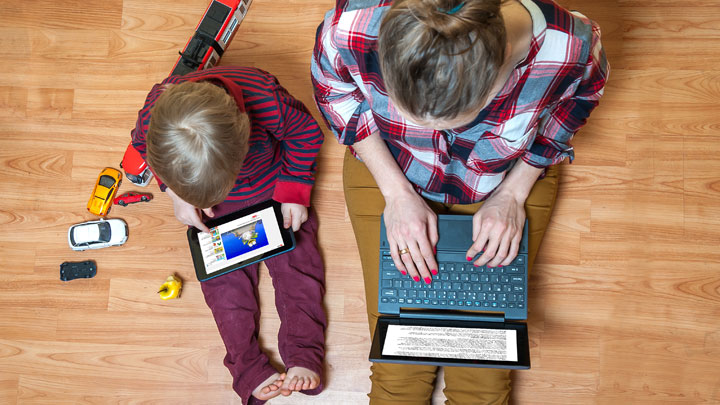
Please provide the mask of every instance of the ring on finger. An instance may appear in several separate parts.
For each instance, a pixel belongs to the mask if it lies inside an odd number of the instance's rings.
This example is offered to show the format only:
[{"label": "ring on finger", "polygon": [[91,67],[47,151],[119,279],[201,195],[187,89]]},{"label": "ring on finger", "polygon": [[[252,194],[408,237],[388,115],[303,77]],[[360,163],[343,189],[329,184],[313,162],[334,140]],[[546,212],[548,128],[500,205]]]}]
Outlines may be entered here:
[{"label": "ring on finger", "polygon": [[399,250],[399,255],[401,255],[409,253],[411,251],[407,248],[406,248]]}]

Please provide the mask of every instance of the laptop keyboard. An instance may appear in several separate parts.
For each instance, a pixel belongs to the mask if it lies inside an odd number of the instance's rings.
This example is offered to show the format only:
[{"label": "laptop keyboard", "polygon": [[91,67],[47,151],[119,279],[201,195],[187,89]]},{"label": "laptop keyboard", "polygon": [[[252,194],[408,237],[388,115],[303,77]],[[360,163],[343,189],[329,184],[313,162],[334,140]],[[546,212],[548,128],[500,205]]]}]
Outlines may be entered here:
[{"label": "laptop keyboard", "polygon": [[415,282],[408,275],[404,276],[397,270],[390,254],[383,254],[381,258],[382,269],[380,273],[380,303],[429,308],[467,310],[497,310],[507,308],[523,309],[526,305],[525,301],[527,284],[524,267],[526,262],[526,255],[520,255],[508,266],[491,268],[486,266],[475,267],[471,262],[439,262],[439,273],[432,277],[432,284],[427,284],[423,281]]}]

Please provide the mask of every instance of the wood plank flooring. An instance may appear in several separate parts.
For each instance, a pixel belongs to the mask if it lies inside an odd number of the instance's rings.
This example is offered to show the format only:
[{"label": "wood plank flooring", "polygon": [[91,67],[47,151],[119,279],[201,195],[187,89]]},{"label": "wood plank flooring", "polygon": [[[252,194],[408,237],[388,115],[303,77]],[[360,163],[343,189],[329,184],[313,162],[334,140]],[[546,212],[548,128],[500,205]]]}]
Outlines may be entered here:
[{"label": "wood plank flooring", "polygon": [[[122,247],[75,253],[66,244],[69,225],[94,218],[84,208],[97,175],[104,166],[118,167],[137,114],[149,87],[165,78],[206,7],[208,0],[4,1],[0,9],[0,404],[94,403],[160,403],[219,404],[240,403],[223,362],[224,348],[193,272],[182,226],[175,220],[169,200],[154,184],[147,189],[158,197],[150,203],[113,208],[110,216],[124,218],[130,226],[130,240]],[[720,396],[720,6],[716,0],[560,0],[561,5],[581,11],[602,26],[605,49],[613,69],[602,103],[575,139],[576,162],[564,166],[559,202],[531,279],[530,328],[533,370],[514,373],[514,404],[719,404]],[[274,403],[367,404],[369,340],[359,260],[343,200],[341,171],[343,149],[327,131],[312,201],[320,217],[320,241],[327,269],[327,390],[317,398],[294,395]],[[253,65],[271,72],[322,121],[313,104],[309,68],[315,30],[333,0],[255,1],[221,64]],[[268,275],[262,271],[262,341],[275,361],[278,323]],[[58,279],[60,262],[95,259],[99,269],[96,278],[63,283]],[[176,273],[186,281],[181,300],[162,302],[155,293],[167,274]],[[125,181],[123,191],[136,189]],[[435,403],[443,399],[439,386]]]}]

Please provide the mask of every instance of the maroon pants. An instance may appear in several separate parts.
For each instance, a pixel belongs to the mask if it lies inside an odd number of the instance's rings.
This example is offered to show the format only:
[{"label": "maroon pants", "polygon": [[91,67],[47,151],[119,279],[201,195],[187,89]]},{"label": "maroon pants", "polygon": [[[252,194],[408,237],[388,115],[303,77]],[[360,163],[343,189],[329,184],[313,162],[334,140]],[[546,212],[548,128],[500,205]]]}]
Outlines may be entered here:
[{"label": "maroon pants", "polygon": [[[265,260],[275,291],[275,301],[281,324],[278,336],[278,349],[286,368],[298,366],[312,370],[323,378],[324,334],[327,322],[323,306],[324,288],[324,267],[317,245],[317,218],[313,210],[309,210],[309,218],[295,234],[296,248],[289,252]],[[277,371],[269,362],[268,358],[262,351],[258,343],[259,320],[260,316],[258,301],[258,263],[201,283],[206,302],[212,312],[227,351],[224,362],[233,377],[233,388],[242,399],[244,404],[259,404],[263,402],[252,397],[251,392]],[[213,208],[216,218],[243,207],[239,204],[223,203]],[[321,393],[323,387],[322,383],[317,389],[300,392],[310,395]]]}]

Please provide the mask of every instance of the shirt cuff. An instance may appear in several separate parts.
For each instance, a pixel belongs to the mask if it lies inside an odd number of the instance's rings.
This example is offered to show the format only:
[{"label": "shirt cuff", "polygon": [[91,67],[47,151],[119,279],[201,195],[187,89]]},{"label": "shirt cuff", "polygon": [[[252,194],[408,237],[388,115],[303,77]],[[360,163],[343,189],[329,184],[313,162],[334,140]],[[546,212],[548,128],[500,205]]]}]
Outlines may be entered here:
[{"label": "shirt cuff", "polygon": [[290,203],[299,204],[309,208],[310,205],[310,197],[313,184],[309,184],[297,182],[278,180],[274,189],[272,199],[281,203]]}]

